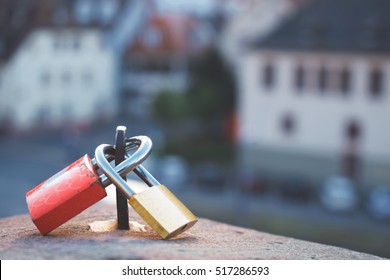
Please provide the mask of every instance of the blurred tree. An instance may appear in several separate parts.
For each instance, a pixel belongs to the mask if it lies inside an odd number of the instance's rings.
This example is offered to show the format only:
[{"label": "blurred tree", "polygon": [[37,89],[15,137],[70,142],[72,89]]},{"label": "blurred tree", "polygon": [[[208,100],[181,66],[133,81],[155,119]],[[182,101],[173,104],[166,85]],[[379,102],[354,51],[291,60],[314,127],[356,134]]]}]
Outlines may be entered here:
[{"label": "blurred tree", "polygon": [[165,90],[158,94],[154,102],[154,111],[155,115],[159,120],[164,121],[172,121],[182,119],[188,117],[188,101],[186,96],[184,93],[169,91],[170,90]]},{"label": "blurred tree", "polygon": [[216,49],[212,48],[201,56],[194,58],[190,63],[189,67],[191,84],[188,92],[190,101],[192,105],[192,111],[195,116],[208,120],[210,117],[220,119],[225,119],[231,115],[234,110],[235,102],[235,93],[236,89],[235,82],[232,71],[228,67]]},{"label": "blurred tree", "polygon": [[[156,119],[160,121],[169,137],[163,152],[168,153],[179,154],[189,159],[198,161],[207,160],[215,160],[227,162],[231,160],[234,152],[232,145],[234,138],[231,133],[232,119],[234,119],[235,99],[235,93],[236,89],[233,75],[216,50],[212,49],[195,57],[189,62],[190,84],[188,89],[184,92],[163,91],[156,97],[154,105],[154,111]],[[190,145],[191,149],[187,149]]]},{"label": "blurred tree", "polygon": [[154,106],[155,117],[160,120],[172,122],[187,119],[195,120],[202,123],[203,131],[205,135],[211,136],[224,137],[227,130],[227,125],[233,114],[235,103],[235,82],[231,71],[226,65],[219,54],[214,48],[191,59],[189,63],[190,85],[187,91],[183,93],[168,91],[161,92],[156,98]]}]

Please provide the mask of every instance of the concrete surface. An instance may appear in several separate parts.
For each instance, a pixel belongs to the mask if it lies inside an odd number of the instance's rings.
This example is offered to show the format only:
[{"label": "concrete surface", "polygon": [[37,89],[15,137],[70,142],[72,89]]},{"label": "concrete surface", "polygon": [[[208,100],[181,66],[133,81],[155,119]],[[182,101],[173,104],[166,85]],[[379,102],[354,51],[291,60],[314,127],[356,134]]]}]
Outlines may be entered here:
[{"label": "concrete surface", "polygon": [[[89,227],[90,223],[115,218],[115,207],[110,205],[96,204],[52,232],[46,236],[41,236],[28,215],[22,215],[0,219],[0,259],[199,259],[299,259],[331,259],[335,260],[348,259],[380,259],[379,257],[332,246],[324,245],[266,233],[216,222],[201,218],[193,228],[172,240],[163,240],[147,226],[145,232],[118,231],[103,232],[92,232]],[[134,211],[130,210],[130,220],[144,224]]]}]

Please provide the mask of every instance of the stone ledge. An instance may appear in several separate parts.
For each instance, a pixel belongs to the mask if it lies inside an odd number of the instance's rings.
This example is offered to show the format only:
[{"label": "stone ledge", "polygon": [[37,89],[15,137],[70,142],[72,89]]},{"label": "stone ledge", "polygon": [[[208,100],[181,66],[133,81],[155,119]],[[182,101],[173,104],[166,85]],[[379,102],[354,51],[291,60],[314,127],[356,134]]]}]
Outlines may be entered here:
[{"label": "stone ledge", "polygon": [[[354,259],[363,259],[367,260],[380,259],[379,257],[346,249],[279,236],[244,228],[229,225],[201,218],[193,228],[172,240],[161,240],[158,235],[147,227],[146,232],[114,231],[102,233],[92,232],[89,228],[89,223],[100,220],[107,220],[115,217],[115,207],[101,204],[96,204],[52,232],[47,236],[41,236],[31,221],[29,215],[21,215],[0,220],[0,259],[120,259],[242,259],[263,259],[270,260],[277,259],[286,260],[329,259],[333,260]],[[130,220],[145,224],[135,212],[130,209]]]}]

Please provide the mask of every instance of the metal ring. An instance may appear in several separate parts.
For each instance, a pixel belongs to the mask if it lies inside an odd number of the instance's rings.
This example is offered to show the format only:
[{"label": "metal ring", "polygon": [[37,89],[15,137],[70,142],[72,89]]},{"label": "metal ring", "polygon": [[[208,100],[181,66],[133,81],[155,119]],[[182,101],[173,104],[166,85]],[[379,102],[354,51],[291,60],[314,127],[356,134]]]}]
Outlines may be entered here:
[{"label": "metal ring", "polygon": [[128,197],[138,192],[132,188],[131,189],[121,177],[132,171],[148,157],[151,151],[152,147],[152,142],[149,137],[145,136],[137,136],[126,139],[126,153],[138,146],[138,149],[131,155],[127,154],[127,158],[121,163],[114,168],[110,164],[105,154],[115,154],[115,149],[113,145],[103,144],[98,146],[95,151],[95,160],[97,164],[104,174],[100,178],[103,185],[107,187],[110,183],[114,184]]}]

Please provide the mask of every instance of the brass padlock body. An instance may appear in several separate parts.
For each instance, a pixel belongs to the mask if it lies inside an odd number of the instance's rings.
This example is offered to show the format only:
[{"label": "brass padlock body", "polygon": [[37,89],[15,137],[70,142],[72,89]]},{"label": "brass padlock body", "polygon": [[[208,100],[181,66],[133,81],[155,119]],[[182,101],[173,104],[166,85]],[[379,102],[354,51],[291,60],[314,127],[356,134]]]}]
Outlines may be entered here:
[{"label": "brass padlock body", "polygon": [[193,226],[197,222],[197,218],[168,188],[163,185],[157,185],[149,188],[141,192],[131,196],[129,199],[129,203],[138,214],[164,239],[171,238],[183,232]]}]

